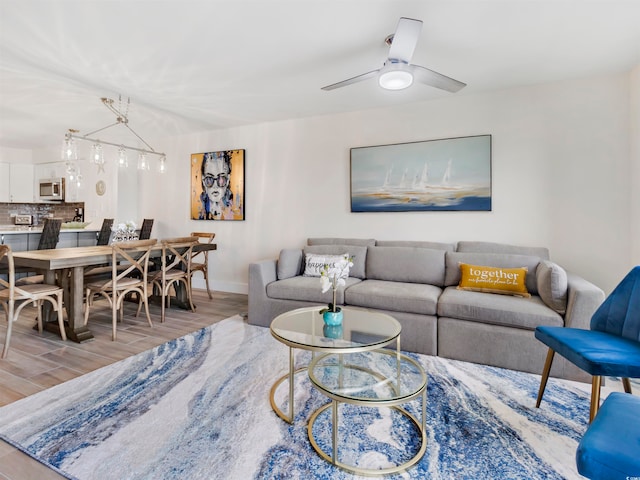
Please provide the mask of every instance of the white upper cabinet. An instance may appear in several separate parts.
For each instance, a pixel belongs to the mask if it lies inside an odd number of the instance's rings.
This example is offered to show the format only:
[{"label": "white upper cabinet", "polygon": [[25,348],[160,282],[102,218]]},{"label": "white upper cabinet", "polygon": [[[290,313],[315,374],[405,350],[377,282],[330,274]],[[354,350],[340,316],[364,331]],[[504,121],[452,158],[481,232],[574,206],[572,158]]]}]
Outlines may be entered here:
[{"label": "white upper cabinet", "polygon": [[0,202],[27,203],[31,203],[35,201],[35,191],[34,166],[31,164],[11,163],[0,163]]},{"label": "white upper cabinet", "polygon": [[10,202],[10,192],[9,188],[10,182],[10,164],[6,163],[0,163],[0,202]]},{"label": "white upper cabinet", "polygon": [[35,180],[64,177],[66,176],[66,164],[63,162],[50,162],[52,163],[36,164],[35,167]]}]

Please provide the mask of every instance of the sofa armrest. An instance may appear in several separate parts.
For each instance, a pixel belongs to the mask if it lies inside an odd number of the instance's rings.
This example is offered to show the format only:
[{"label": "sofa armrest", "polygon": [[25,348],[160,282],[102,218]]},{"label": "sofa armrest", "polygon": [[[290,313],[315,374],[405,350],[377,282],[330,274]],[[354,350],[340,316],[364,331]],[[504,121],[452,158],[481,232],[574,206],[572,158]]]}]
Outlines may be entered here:
[{"label": "sofa armrest", "polygon": [[248,323],[256,325],[268,326],[272,320],[269,317],[268,299],[266,293],[266,286],[277,279],[277,259],[266,259],[249,264],[248,312]]},{"label": "sofa armrest", "polygon": [[588,329],[590,328],[590,321],[592,316],[605,299],[605,295],[603,290],[586,280],[574,274],[567,272],[568,286],[567,311],[564,318],[565,327]]}]

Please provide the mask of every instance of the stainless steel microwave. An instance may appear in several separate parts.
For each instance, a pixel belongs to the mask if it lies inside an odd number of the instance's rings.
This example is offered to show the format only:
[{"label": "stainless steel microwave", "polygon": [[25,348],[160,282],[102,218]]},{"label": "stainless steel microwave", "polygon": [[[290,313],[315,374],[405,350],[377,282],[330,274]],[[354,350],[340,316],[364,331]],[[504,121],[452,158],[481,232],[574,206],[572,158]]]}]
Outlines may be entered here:
[{"label": "stainless steel microwave", "polygon": [[65,197],[65,177],[60,178],[44,179],[39,180],[39,194],[40,200],[45,201],[64,201]]}]

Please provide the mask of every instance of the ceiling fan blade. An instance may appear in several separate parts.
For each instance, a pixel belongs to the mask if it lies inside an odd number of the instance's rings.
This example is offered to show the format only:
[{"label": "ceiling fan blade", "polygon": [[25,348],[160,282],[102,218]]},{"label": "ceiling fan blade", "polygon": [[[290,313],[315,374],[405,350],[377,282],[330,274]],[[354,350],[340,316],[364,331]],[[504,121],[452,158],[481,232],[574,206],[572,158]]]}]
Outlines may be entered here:
[{"label": "ceiling fan blade", "polygon": [[419,20],[401,17],[398,24],[390,46],[388,58],[394,60],[398,60],[406,63],[410,63],[412,57],[420,34],[423,22]]},{"label": "ceiling fan blade", "polygon": [[378,74],[379,70],[375,70],[359,75],[340,82],[323,87],[320,89],[327,91],[343,87],[355,83],[366,80],[375,76]]},{"label": "ceiling fan blade", "polygon": [[417,65],[411,65],[414,77],[418,81],[427,85],[455,93],[467,85],[464,83],[431,70]]}]

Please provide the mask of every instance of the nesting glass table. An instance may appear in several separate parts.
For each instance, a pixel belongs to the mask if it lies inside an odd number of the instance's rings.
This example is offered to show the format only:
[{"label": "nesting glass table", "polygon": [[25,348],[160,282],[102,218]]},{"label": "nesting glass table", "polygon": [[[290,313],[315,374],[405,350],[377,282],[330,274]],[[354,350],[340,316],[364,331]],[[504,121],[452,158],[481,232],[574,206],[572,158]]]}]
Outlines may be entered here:
[{"label": "nesting glass table", "polygon": [[[379,475],[402,471],[416,463],[426,451],[426,439],[425,426],[427,377],[422,367],[412,359],[400,353],[400,341],[401,325],[392,317],[382,313],[359,309],[343,308],[344,315],[342,325],[338,327],[325,326],[320,312],[323,306],[303,308],[284,313],[273,320],[270,328],[272,336],[289,347],[289,372],[276,380],[270,391],[270,401],[275,414],[289,423],[294,423],[294,374],[301,371],[307,371],[312,384],[332,401],[312,413],[307,427],[309,439],[313,447],[322,458],[344,469],[358,474]],[[382,469],[367,469],[341,462],[338,455],[338,407],[340,403],[363,406],[380,407],[391,407],[410,420],[419,433],[421,442],[420,447],[414,456],[398,465]],[[321,413],[332,407],[332,451],[330,456],[320,447],[313,434],[313,426]],[[288,379],[289,384],[288,413],[283,412],[275,400],[275,393],[281,383]],[[312,351],[312,359],[310,365],[296,368],[293,353],[294,348]],[[420,422],[399,405],[421,397],[422,413]],[[396,341],[396,350],[382,348]]]}]

